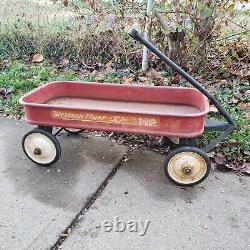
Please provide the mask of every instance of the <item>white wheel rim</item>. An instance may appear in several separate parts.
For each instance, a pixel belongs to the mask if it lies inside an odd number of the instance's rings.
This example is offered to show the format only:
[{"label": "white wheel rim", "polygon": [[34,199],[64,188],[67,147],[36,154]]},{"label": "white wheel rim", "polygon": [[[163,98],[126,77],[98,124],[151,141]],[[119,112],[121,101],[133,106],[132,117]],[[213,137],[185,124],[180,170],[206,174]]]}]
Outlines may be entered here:
[{"label": "white wheel rim", "polygon": [[29,134],[26,138],[24,144],[24,148],[27,154],[31,159],[37,163],[42,164],[48,164],[52,162],[55,158],[57,153],[56,147],[53,141],[45,135],[40,133],[34,132],[36,133]]},{"label": "white wheel rim", "polygon": [[183,184],[191,184],[196,182],[202,179],[205,175],[207,170],[207,166],[206,162],[202,156],[197,153],[193,152],[187,152],[182,152],[178,153],[171,158],[167,166],[168,172],[171,178],[177,182]]},{"label": "white wheel rim", "polygon": [[65,128],[70,132],[74,132],[72,133],[76,132],[80,132],[81,130],[82,129],[72,128]]}]

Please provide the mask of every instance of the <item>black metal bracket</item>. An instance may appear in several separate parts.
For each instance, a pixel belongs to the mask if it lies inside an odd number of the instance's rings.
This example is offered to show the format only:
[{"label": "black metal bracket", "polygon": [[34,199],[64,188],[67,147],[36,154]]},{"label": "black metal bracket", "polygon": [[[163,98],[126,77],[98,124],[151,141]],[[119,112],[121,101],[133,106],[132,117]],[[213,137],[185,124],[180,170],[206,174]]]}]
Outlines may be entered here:
[{"label": "black metal bracket", "polygon": [[40,126],[39,124],[38,128],[44,130],[45,130],[52,134],[55,136],[56,136],[64,129],[62,128],[58,129],[54,134],[52,133],[53,131],[53,127],[49,126]]},{"label": "black metal bracket", "polygon": [[65,128],[60,128],[60,130],[59,128],[55,134],[52,135],[56,136]]},{"label": "black metal bracket", "polygon": [[207,153],[208,152],[212,150],[215,146],[226,138],[235,128],[236,127],[232,126],[230,127],[222,133],[210,143],[203,148],[202,150]]},{"label": "black metal bracket", "polygon": [[231,127],[233,126],[228,123],[222,121],[211,119],[206,119],[205,122],[205,130],[214,131],[224,131],[228,129],[230,127]]}]

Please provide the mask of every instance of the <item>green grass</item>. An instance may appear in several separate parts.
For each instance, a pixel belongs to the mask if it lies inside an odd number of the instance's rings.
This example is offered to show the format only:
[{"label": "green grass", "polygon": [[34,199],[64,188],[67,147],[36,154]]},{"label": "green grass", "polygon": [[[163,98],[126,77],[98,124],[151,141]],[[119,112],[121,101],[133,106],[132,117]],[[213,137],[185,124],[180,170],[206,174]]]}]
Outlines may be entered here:
[{"label": "green grass", "polygon": [[[225,141],[224,141],[215,148],[215,151],[221,152],[226,156],[228,160],[233,161],[237,160],[241,162],[250,158],[244,155],[244,151],[250,151],[250,120],[245,117],[249,111],[240,108],[239,103],[245,103],[250,101],[248,96],[246,94],[247,89],[249,88],[249,84],[247,81],[243,82],[238,81],[230,88],[227,86],[221,86],[217,88],[214,92],[214,94],[217,99],[233,118],[235,121],[237,128],[231,135],[227,137]],[[217,136],[220,134],[217,132],[207,132],[202,136],[201,141],[203,145],[208,143]],[[220,116],[214,113],[211,118],[220,119]],[[232,103],[232,100],[237,100],[237,103]]]},{"label": "green grass", "polygon": [[[231,135],[230,135],[215,148],[215,151],[222,153],[226,156],[229,161],[234,161],[236,160],[240,162],[244,160],[249,160],[250,162],[250,157],[245,155],[243,151],[250,151],[250,120],[246,118],[247,114],[250,110],[245,110],[240,107],[239,103],[245,103],[250,102],[249,95],[246,94],[249,88],[249,84],[248,80],[242,81],[237,80],[231,85],[229,84],[224,86],[218,85],[212,93],[224,108],[232,117],[236,123],[237,129],[235,129]],[[219,136],[220,132],[214,131],[205,131],[203,135],[198,138],[198,147],[202,148],[209,143],[218,136]],[[212,113],[212,112],[208,115],[210,119],[223,120],[222,116],[218,113]],[[190,84],[185,81],[180,81],[182,82],[178,85],[190,87]],[[211,81],[215,81],[214,76],[211,76]],[[200,76],[202,73],[200,71]]]},{"label": "green grass", "polygon": [[93,82],[97,81],[104,82],[117,82],[116,76],[112,73],[106,72],[97,78],[96,74],[90,73],[82,77],[79,77],[76,72],[70,69],[58,69],[51,64],[47,63],[48,62],[37,64],[26,64],[22,62],[18,61],[14,61],[1,68],[0,69],[0,89],[3,88],[10,92],[6,100],[0,94],[0,113],[6,113],[13,114],[19,116],[23,115],[23,109],[19,102],[19,98],[26,93],[32,90],[42,84],[53,81],[69,80],[78,80],[81,78],[82,81]]},{"label": "green grass", "polygon": [[10,113],[16,115],[22,115],[23,111],[22,107],[18,101],[20,97],[24,94],[37,87],[41,84],[52,81],[69,80],[76,80],[77,78],[75,72],[71,70],[64,71],[60,71],[54,68],[53,66],[46,63],[42,64],[25,64],[18,62],[13,62],[3,67],[0,71],[0,88],[6,89],[11,92],[7,99],[3,99],[0,95],[0,112]]}]

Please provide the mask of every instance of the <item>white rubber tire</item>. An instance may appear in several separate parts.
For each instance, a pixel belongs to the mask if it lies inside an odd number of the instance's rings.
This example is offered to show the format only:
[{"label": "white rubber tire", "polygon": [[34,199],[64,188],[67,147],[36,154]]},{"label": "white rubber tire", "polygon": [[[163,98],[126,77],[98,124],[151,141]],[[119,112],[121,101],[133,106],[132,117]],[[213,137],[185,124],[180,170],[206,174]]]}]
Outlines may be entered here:
[{"label": "white rubber tire", "polygon": [[58,161],[61,155],[61,148],[57,138],[47,131],[40,129],[37,128],[29,132],[23,137],[23,141],[22,143],[23,149],[28,158],[35,163],[42,166],[49,166],[53,164]]}]

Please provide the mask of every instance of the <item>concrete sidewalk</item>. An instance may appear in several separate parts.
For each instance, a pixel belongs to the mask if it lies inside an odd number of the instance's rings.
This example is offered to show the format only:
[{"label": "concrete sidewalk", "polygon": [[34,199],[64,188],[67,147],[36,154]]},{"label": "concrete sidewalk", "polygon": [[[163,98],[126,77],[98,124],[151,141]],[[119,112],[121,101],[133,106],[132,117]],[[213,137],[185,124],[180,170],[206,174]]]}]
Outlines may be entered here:
[{"label": "concrete sidewalk", "polygon": [[[64,243],[61,248],[65,250],[80,249],[139,249],[198,249],[250,249],[250,183],[248,177],[239,177],[232,173],[213,172],[205,182],[193,188],[180,188],[170,183],[163,174],[162,167],[162,157],[158,154],[152,152],[137,150],[133,155],[131,160],[124,164],[100,196],[86,214],[82,221]],[[139,235],[141,230],[138,225],[138,232],[131,232],[127,229],[123,232],[115,232],[117,216],[121,222],[137,221],[145,223],[149,221],[148,230],[144,236]],[[105,233],[104,220],[114,224],[112,229]],[[118,226],[122,229],[122,223]]]},{"label": "concrete sidewalk", "polygon": [[[120,168],[74,228],[67,238],[57,248],[66,250],[77,249],[213,249],[250,249],[250,183],[248,177],[240,177],[232,173],[224,173],[213,171],[207,180],[194,188],[181,188],[169,182],[164,175],[162,170],[163,156],[150,151],[136,150]],[[65,133],[60,134],[59,138],[62,148],[62,156],[58,163],[50,168],[38,167],[26,158],[21,148],[21,140],[23,136],[32,127],[23,122],[0,118],[0,127],[0,249],[48,249],[53,246],[62,232],[66,229],[88,202],[91,195],[95,193],[106,178],[128,150],[125,146],[114,144],[108,139],[91,136],[69,136]],[[140,223],[148,222],[148,229],[142,237],[139,226],[137,232],[129,232],[128,228],[123,232],[115,232],[113,227],[109,232],[105,232],[104,222],[114,226],[117,219],[126,226],[130,220]]]},{"label": "concrete sidewalk", "polygon": [[32,127],[22,122],[0,118],[0,125],[0,221],[0,249],[47,249],[53,245],[62,231],[67,227],[84,206],[88,199],[96,190],[103,181],[109,174],[125,153],[127,148],[123,146],[113,144],[111,141],[101,138],[91,136],[86,139],[80,136],[69,136],[65,133],[59,136],[62,148],[62,156],[58,163],[50,168],[39,167],[32,163],[24,154],[21,147],[21,141],[24,134],[29,131]]}]

